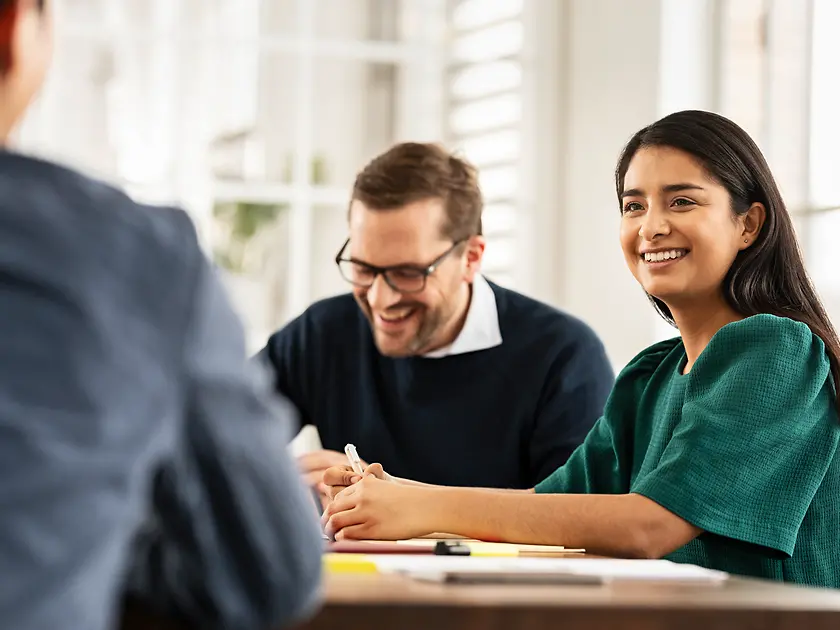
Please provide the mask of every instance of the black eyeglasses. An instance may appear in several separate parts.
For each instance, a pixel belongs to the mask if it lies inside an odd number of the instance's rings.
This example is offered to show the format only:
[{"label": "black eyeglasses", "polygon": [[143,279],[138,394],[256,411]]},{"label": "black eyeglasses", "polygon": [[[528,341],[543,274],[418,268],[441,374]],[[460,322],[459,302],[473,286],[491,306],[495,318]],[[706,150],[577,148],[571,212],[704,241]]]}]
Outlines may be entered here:
[{"label": "black eyeglasses", "polygon": [[421,291],[425,288],[426,280],[455,249],[468,239],[457,240],[453,245],[426,267],[420,267],[412,265],[397,265],[386,267],[379,267],[348,258],[342,257],[350,241],[348,238],[334,259],[344,279],[354,285],[364,288],[368,288],[372,286],[377,276],[381,274],[389,286],[394,290],[401,293],[416,293]]}]

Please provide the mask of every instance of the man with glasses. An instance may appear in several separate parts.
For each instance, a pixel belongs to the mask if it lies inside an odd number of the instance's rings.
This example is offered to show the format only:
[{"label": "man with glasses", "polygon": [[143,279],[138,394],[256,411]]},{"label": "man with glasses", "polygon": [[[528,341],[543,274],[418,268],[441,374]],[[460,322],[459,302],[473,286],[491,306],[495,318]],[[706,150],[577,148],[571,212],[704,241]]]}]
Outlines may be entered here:
[{"label": "man with glasses", "polygon": [[474,168],[436,145],[408,143],[397,145],[368,164],[355,180],[349,212],[349,237],[335,257],[342,276],[352,285],[352,294],[321,300],[270,338],[260,356],[274,367],[277,388],[299,408],[303,424],[316,425],[324,449],[301,456],[299,463],[310,484],[321,488],[323,470],[347,462],[342,448],[352,442],[366,462],[379,462],[393,475],[436,484],[529,489],[564,463],[600,415],[615,378],[600,341],[586,324],[551,307],[489,282],[479,273],[485,245],[481,227],[482,199]]}]

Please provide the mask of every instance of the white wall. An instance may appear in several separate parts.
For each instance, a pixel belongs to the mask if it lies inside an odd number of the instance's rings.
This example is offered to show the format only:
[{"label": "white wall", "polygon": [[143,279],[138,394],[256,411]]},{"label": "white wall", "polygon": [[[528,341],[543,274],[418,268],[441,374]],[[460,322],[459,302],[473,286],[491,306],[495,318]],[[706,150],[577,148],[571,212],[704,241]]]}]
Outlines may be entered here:
[{"label": "white wall", "polygon": [[691,108],[707,109],[714,107],[714,0],[562,0],[549,3],[527,2],[531,69],[530,85],[536,95],[528,109],[531,141],[526,158],[527,179],[535,202],[525,218],[529,228],[522,234],[520,251],[527,256],[523,289],[584,319],[602,336],[616,371],[650,343],[679,333],[658,317],[626,267],[618,240],[619,216],[614,186],[614,168],[622,147],[637,130],[670,112]]},{"label": "white wall", "polygon": [[623,145],[635,131],[656,119],[659,112],[659,75],[660,61],[659,28],[661,9],[659,0],[568,0],[546,10],[530,24],[545,33],[553,22],[556,34],[546,45],[557,61],[541,61],[537,72],[543,76],[537,98],[551,104],[549,108],[537,106],[542,129],[531,183],[541,192],[531,218],[534,259],[533,294],[573,313],[588,322],[603,339],[614,366],[618,369],[656,338],[655,317],[642,292],[626,268],[618,241],[619,217],[613,182],[614,165]]}]

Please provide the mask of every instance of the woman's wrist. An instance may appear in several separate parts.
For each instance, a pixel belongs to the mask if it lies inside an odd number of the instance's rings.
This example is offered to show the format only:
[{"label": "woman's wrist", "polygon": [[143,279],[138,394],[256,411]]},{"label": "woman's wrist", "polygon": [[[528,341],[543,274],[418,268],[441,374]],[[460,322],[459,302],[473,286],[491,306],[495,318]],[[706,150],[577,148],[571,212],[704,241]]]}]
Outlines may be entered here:
[{"label": "woman's wrist", "polygon": [[517,510],[512,509],[528,491],[502,491],[490,489],[430,486],[424,495],[421,507],[425,524],[434,531],[470,538],[486,540],[503,540],[507,534],[501,530],[501,524],[509,520],[509,515]]},{"label": "woman's wrist", "polygon": [[453,489],[442,486],[424,485],[411,488],[416,491],[416,498],[414,503],[416,507],[415,513],[419,525],[427,534],[441,532],[445,533],[458,534],[457,524],[453,518],[454,513],[451,504]]}]

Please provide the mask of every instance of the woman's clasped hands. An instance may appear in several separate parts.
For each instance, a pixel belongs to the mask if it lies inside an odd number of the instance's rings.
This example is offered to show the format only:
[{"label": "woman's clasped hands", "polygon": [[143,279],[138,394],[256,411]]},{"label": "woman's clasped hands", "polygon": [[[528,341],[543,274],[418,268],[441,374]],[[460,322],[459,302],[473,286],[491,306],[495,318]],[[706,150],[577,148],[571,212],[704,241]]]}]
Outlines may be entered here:
[{"label": "woman's clasped hands", "polygon": [[327,469],[324,474],[324,484],[328,487],[332,501],[323,512],[322,525],[326,534],[336,540],[356,539],[399,540],[433,533],[425,523],[429,522],[430,511],[435,510],[433,498],[434,489],[407,485],[385,473],[381,465],[374,463],[367,467],[363,475],[359,475],[348,466],[337,466]]}]

